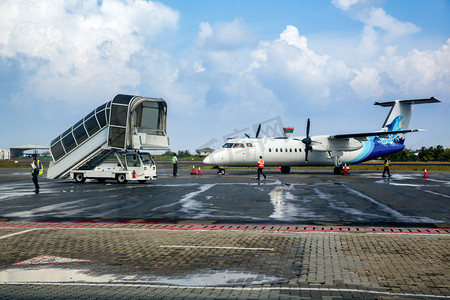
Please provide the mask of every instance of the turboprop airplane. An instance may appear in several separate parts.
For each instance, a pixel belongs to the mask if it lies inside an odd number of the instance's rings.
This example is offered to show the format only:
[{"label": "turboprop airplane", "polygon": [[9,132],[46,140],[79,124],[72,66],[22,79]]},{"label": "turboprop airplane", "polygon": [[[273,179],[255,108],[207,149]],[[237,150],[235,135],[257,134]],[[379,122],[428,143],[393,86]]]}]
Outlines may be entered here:
[{"label": "turboprop airplane", "polygon": [[356,164],[400,151],[404,148],[405,134],[411,132],[419,132],[425,130],[418,129],[408,130],[414,104],[439,103],[440,101],[432,97],[428,99],[398,100],[386,102],[375,102],[374,105],[391,108],[381,130],[372,132],[331,135],[310,136],[310,119],[307,120],[306,137],[285,136],[279,137],[258,137],[262,126],[259,125],[255,138],[246,137],[229,139],[222,147],[214,151],[203,160],[204,164],[213,166],[218,168],[218,173],[225,174],[225,167],[255,167],[260,156],[264,158],[265,166],[281,167],[281,173],[289,173],[292,166],[334,166],[334,174],[341,174],[343,164]]}]

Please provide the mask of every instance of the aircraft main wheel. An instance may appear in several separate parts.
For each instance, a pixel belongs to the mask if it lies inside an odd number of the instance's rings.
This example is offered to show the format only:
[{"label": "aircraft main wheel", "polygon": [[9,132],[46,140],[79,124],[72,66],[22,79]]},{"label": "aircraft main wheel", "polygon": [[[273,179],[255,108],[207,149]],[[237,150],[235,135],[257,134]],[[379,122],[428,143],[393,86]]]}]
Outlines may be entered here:
[{"label": "aircraft main wheel", "polygon": [[85,182],[86,179],[82,173],[76,173],[74,177],[74,178],[77,183],[81,183]]},{"label": "aircraft main wheel", "polygon": [[122,184],[128,183],[127,182],[126,175],[124,174],[118,174],[116,177],[117,181]]},{"label": "aircraft main wheel", "polygon": [[342,168],[338,166],[339,167],[335,167],[334,170],[334,174],[336,175],[340,175],[341,173]]},{"label": "aircraft main wheel", "polygon": [[283,167],[282,165],[281,169],[281,173],[286,174],[288,174],[289,173],[291,168],[289,167]]}]

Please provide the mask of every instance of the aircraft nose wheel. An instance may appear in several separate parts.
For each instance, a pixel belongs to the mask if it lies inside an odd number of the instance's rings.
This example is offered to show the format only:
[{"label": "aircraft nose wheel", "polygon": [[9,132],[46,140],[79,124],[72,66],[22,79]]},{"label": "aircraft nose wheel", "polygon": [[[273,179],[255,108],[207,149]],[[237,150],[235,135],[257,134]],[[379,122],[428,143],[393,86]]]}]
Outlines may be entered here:
[{"label": "aircraft nose wheel", "polygon": [[217,173],[221,175],[226,175],[226,173],[225,169],[221,168],[219,168]]}]

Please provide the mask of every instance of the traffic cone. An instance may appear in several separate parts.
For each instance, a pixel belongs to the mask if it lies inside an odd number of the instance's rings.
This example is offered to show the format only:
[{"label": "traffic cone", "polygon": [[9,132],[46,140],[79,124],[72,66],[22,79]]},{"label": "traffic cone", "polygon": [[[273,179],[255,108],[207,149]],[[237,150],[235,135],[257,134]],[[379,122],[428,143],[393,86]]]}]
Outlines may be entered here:
[{"label": "traffic cone", "polygon": [[428,177],[427,173],[427,169],[425,169],[424,172],[424,178],[427,178]]},{"label": "traffic cone", "polygon": [[195,166],[196,165],[193,165],[193,169],[192,170],[191,175],[196,175]]},{"label": "traffic cone", "polygon": [[346,163],[344,165],[344,170],[343,175],[347,175],[348,173],[348,169]]},{"label": "traffic cone", "polygon": [[198,169],[198,175],[202,175],[200,166]]}]

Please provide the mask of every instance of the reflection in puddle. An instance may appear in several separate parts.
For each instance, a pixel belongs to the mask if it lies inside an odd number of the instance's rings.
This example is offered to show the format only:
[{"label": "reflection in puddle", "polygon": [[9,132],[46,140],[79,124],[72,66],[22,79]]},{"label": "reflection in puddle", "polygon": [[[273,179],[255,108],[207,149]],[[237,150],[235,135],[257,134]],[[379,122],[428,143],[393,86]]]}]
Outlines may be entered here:
[{"label": "reflection in puddle", "polygon": [[194,274],[172,278],[168,277],[144,276],[140,275],[132,276],[127,276],[110,274],[104,275],[92,275],[88,269],[69,269],[47,268],[12,268],[0,272],[0,282],[5,283],[66,283],[73,283],[77,282],[90,283],[126,283],[130,284],[137,283],[160,284],[183,286],[226,286],[245,285],[264,284],[281,280],[277,277],[249,273],[225,271],[212,273]]},{"label": "reflection in puddle", "polygon": [[14,268],[0,271],[0,282],[6,283],[17,282],[109,282],[113,281],[114,277],[110,275],[106,275],[98,276],[88,275],[89,270],[71,269],[45,268],[34,269],[36,268],[21,269],[23,268]]},{"label": "reflection in puddle", "polygon": [[209,274],[198,274],[182,278],[158,278],[156,281],[157,283],[164,284],[186,286],[223,286],[246,285],[263,284],[281,280],[280,278],[263,275],[253,274],[249,273],[229,272],[225,271],[221,272]]}]

